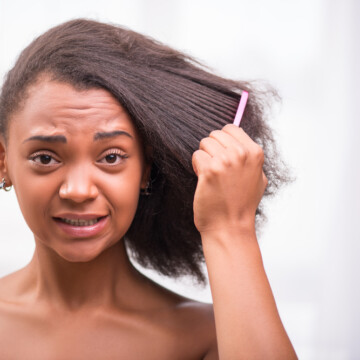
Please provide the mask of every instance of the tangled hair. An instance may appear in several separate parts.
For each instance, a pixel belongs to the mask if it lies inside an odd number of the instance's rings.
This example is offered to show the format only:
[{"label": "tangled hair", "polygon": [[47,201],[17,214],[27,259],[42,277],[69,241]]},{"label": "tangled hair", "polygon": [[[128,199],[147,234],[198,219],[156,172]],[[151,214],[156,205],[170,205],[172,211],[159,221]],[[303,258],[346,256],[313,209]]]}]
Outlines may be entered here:
[{"label": "tangled hair", "polygon": [[[20,55],[15,65],[8,73],[1,91],[0,104],[0,133],[7,140],[9,118],[24,105],[28,89],[44,74],[54,80],[69,83],[77,89],[103,88],[109,91],[127,111],[136,127],[145,149],[152,149],[144,156],[152,163],[151,176],[152,196],[140,196],[136,215],[125,237],[126,244],[135,261],[164,275],[175,277],[188,274],[193,276],[200,283],[205,283],[205,277],[200,268],[204,260],[200,235],[193,222],[193,199],[197,181],[191,162],[193,152],[198,149],[200,140],[212,131],[232,122],[243,90],[249,91],[249,98],[241,126],[252,139],[263,147],[265,155],[264,171],[269,182],[264,196],[272,195],[288,179],[282,163],[277,153],[271,130],[266,123],[266,110],[271,100],[278,96],[272,88],[259,88],[255,83],[229,80],[213,74],[192,58],[143,35],[120,27],[84,19],[76,19],[54,27],[33,41]],[[257,211],[257,218],[264,218],[260,207]]]}]

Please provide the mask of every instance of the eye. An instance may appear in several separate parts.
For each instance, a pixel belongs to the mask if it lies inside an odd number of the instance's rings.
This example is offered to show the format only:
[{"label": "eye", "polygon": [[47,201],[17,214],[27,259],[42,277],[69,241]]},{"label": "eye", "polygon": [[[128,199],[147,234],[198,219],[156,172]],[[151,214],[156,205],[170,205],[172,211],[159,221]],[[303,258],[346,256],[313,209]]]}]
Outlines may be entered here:
[{"label": "eye", "polygon": [[99,163],[112,166],[120,164],[127,158],[128,158],[128,155],[118,149],[113,149],[108,151],[103,155],[103,157],[97,162]]},{"label": "eye", "polygon": [[30,156],[30,160],[34,163],[41,166],[49,166],[56,165],[60,163],[58,160],[56,160],[52,154],[45,152],[38,152]]}]

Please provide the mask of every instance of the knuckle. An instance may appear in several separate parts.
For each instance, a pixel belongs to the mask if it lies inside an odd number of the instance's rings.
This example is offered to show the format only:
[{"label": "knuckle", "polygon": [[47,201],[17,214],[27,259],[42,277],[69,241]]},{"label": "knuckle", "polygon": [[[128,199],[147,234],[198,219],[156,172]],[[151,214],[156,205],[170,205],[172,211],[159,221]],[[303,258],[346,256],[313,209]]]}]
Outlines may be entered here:
[{"label": "knuckle", "polygon": [[263,156],[264,154],[264,152],[261,146],[259,145],[256,146],[256,150],[255,150],[257,155],[259,156]]},{"label": "knuckle", "polygon": [[209,174],[212,176],[221,176],[221,175],[223,172],[223,167],[218,163],[214,163],[209,169]]},{"label": "knuckle", "polygon": [[263,162],[264,160],[264,153],[263,149],[259,146],[258,145],[255,151],[255,156],[259,161]]},{"label": "knuckle", "polygon": [[219,176],[224,172],[224,168],[222,162],[218,159],[213,161],[206,167],[206,175],[208,178],[212,178],[218,176]]},{"label": "knuckle", "polygon": [[267,184],[268,186],[269,181],[265,174],[263,172],[263,180],[266,188]]},{"label": "knuckle", "polygon": [[214,138],[218,137],[218,135],[222,132],[219,130],[214,130],[210,132],[209,136]]},{"label": "knuckle", "polygon": [[204,138],[200,140],[199,147],[200,149],[205,147],[207,142],[207,138]]},{"label": "knuckle", "polygon": [[197,157],[200,150],[195,150],[197,151],[194,151],[192,155],[192,159],[193,161],[196,160]]},{"label": "knuckle", "polygon": [[234,128],[237,128],[237,126],[233,124],[226,124],[223,128],[223,130],[230,130]]},{"label": "knuckle", "polygon": [[235,149],[234,154],[235,154],[238,161],[243,161],[247,158],[248,154],[247,148],[246,150],[243,146],[237,146]]},{"label": "knuckle", "polygon": [[222,154],[220,157],[220,159],[222,166],[226,168],[232,166],[233,162],[231,158],[226,154]]}]

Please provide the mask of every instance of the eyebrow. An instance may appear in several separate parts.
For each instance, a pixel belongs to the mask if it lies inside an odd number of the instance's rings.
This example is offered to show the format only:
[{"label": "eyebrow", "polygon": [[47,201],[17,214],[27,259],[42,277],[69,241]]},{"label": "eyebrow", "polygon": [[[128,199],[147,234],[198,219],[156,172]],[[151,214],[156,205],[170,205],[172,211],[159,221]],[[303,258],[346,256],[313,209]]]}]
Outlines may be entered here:
[{"label": "eyebrow", "polygon": [[103,139],[112,138],[120,135],[124,135],[132,139],[133,139],[133,136],[128,133],[128,132],[120,130],[115,130],[117,131],[107,132],[97,132],[94,136],[94,141]]},{"label": "eyebrow", "polygon": [[[61,135],[36,135],[30,137],[26,139],[23,143],[30,141],[40,141],[54,143],[58,142],[63,143],[67,143],[67,140],[65,136]],[[94,141],[103,139],[112,138],[117,136],[124,135],[132,139],[134,138],[128,133],[129,132],[118,130],[110,132],[97,132],[94,136]]]},{"label": "eyebrow", "polygon": [[54,143],[55,142],[67,143],[67,140],[65,136],[61,135],[37,135],[30,137],[23,141],[23,143],[30,141],[41,141]]}]

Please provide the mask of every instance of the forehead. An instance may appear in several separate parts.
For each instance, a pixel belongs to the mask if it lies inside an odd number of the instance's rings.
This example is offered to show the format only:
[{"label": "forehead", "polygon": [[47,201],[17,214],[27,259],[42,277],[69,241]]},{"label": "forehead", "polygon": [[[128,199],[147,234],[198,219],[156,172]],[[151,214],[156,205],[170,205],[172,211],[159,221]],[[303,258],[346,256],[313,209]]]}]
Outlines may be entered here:
[{"label": "forehead", "polygon": [[136,130],[128,114],[111,93],[104,89],[98,88],[93,88],[85,90],[77,90],[72,85],[65,83],[47,80],[42,80],[29,88],[27,92],[27,97],[22,108],[14,114],[9,129],[11,135],[11,129],[20,130],[28,135],[35,135],[39,132],[45,132],[48,134],[59,131],[66,132],[74,134],[79,133],[83,134],[98,131],[124,130],[136,135]]}]

